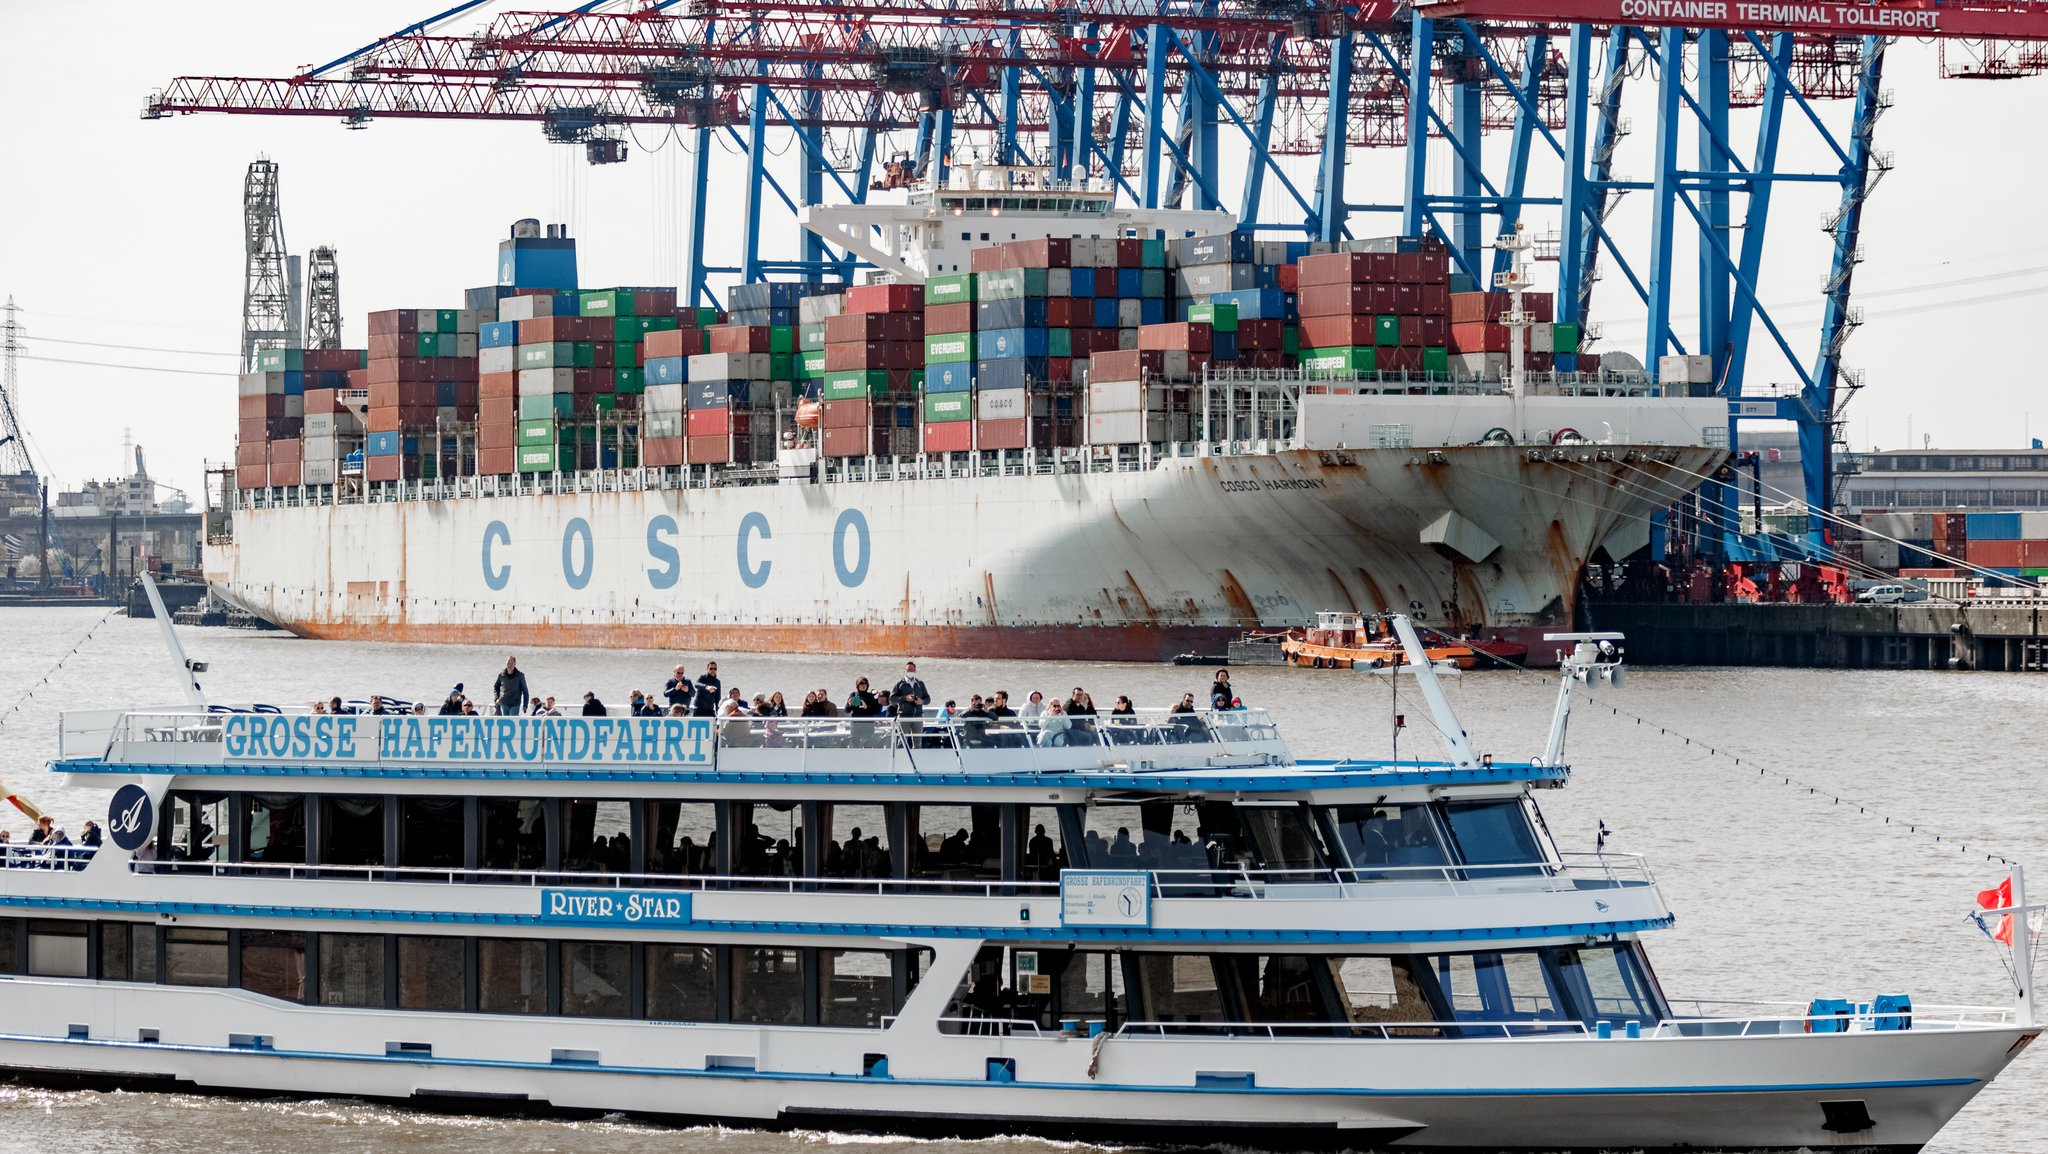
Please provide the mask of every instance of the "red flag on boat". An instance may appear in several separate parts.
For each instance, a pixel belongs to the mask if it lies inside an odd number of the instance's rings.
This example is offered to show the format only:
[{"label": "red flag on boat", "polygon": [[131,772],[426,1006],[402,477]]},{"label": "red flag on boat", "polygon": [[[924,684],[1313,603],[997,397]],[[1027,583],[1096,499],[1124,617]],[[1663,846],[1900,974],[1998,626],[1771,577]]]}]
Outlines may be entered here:
[{"label": "red flag on boat", "polygon": [[[1981,909],[2008,909],[2012,904],[2012,882],[2010,876],[1998,886],[1981,891],[1976,897]],[[2008,913],[2001,917],[1997,929],[1992,935],[1995,940],[2010,946],[2013,940],[2012,916]]]}]

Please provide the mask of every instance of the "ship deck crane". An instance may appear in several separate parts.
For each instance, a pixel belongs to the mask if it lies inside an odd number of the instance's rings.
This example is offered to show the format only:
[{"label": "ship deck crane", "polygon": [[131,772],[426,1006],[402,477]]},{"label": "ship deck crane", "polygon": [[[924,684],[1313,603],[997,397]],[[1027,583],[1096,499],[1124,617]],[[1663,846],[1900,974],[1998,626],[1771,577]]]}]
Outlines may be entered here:
[{"label": "ship deck crane", "polygon": [[[1730,0],[1447,0],[1405,7],[1390,0],[1165,0],[1142,8],[1015,0],[961,7],[934,0],[723,0],[718,4],[661,2],[498,14],[476,29],[447,31],[480,6],[465,2],[317,67],[284,77],[178,77],[147,101],[145,117],[201,112],[326,117],[355,128],[386,119],[523,120],[540,124],[548,139],[577,145],[646,124],[685,138],[691,165],[688,300],[711,300],[714,278],[849,277],[856,262],[806,232],[792,253],[769,244],[768,214],[828,201],[862,203],[876,184],[876,158],[900,132],[914,137],[902,176],[944,183],[950,157],[973,146],[991,163],[1042,163],[1064,178],[1105,178],[1136,205],[1233,209],[1248,230],[1334,241],[1369,232],[1439,233],[1450,243],[1456,268],[1483,284],[1505,269],[1491,242],[1533,216],[1557,221],[1558,321],[1588,325],[1599,282],[1602,311],[1639,306],[1647,319],[1643,363],[1688,352],[1709,358],[1712,387],[1733,401],[1729,443],[1739,445],[1739,421],[1790,420],[1800,428],[1808,505],[1823,515],[1833,507],[1832,450],[1860,376],[1843,365],[1844,343],[1861,319],[1850,301],[1864,204],[1891,161],[1875,144],[1890,36],[1940,40],[1944,77],[2006,78],[2048,71],[2048,3],[2041,0],[1895,0],[1779,5]],[[1818,331],[1786,324],[1758,298],[1770,218],[1816,188],[1826,200],[1831,253]],[[1377,146],[1405,150],[1398,196],[1369,201],[1347,176],[1356,151]],[[1650,107],[1655,172],[1632,180],[1615,167],[1631,100]],[[746,197],[740,228],[712,227],[706,210],[716,164],[744,166],[717,179]],[[1796,170],[1783,143],[1796,132],[1817,138],[1824,164]],[[1628,230],[1611,212],[1622,196],[1651,202],[1646,229]],[[1732,556],[1754,548],[1724,516],[1713,537]],[[714,265],[706,248],[737,230],[738,260]],[[1738,137],[1732,109],[1755,109],[1753,135]],[[1696,330],[1674,322],[1689,296],[1698,301]],[[1280,161],[1286,156],[1315,157],[1312,179]],[[1821,515],[1806,533],[1812,552],[1824,549]],[[1778,389],[1749,388],[1752,371],[1775,377]],[[1483,148],[1486,133],[1506,134],[1507,148]]]}]

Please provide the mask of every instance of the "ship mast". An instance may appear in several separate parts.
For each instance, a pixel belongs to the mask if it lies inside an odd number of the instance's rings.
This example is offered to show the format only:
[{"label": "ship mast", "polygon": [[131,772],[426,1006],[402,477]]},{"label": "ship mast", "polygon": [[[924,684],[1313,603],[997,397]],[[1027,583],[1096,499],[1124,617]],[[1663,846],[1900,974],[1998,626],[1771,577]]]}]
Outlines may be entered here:
[{"label": "ship mast", "polygon": [[1514,405],[1516,435],[1520,435],[1522,398],[1527,395],[1526,366],[1527,348],[1531,319],[1524,307],[1523,294],[1533,287],[1525,254],[1533,245],[1524,235],[1524,225],[1518,221],[1511,232],[1505,232],[1498,237],[1494,247],[1510,256],[1510,268],[1493,274],[1492,289],[1509,294],[1509,308],[1499,315],[1499,322],[1509,330],[1509,370],[1506,387]]}]

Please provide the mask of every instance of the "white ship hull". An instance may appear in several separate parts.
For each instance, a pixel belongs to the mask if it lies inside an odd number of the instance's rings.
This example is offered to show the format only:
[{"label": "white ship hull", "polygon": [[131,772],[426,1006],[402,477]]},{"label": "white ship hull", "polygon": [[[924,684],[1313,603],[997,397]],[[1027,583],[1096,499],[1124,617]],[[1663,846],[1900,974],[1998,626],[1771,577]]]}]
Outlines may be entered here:
[{"label": "white ship hull", "polygon": [[1570,622],[1577,575],[1599,549],[1621,557],[1647,540],[1648,516],[1688,491],[1721,450],[1653,443],[1558,451],[1510,446],[1281,451],[1276,454],[1173,458],[1144,471],[660,489],[237,509],[232,542],[207,549],[207,580],[224,599],[303,636],[429,642],[1152,660],[1195,649],[1217,652],[1244,630],[1305,623],[1321,610],[1411,609],[1426,625],[1526,637]]}]

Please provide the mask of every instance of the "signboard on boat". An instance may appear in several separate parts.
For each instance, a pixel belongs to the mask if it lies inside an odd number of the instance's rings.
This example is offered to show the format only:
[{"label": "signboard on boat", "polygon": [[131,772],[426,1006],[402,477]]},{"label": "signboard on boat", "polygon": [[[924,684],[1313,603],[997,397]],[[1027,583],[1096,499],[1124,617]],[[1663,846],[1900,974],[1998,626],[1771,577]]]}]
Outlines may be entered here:
[{"label": "signboard on boat", "polygon": [[715,757],[711,718],[603,718],[542,716],[336,715],[247,713],[225,715],[220,722],[224,756],[228,762],[293,763],[430,763],[489,762],[516,765],[648,765],[707,768]]},{"label": "signboard on boat", "polygon": [[546,923],[632,928],[682,928],[690,925],[692,918],[692,895],[688,893],[621,890],[588,890],[542,889],[539,919]]},{"label": "signboard on boat", "polygon": [[1060,874],[1061,896],[1061,921],[1063,926],[1109,926],[1144,927],[1149,925],[1150,907],[1149,873],[1142,871],[1087,871],[1065,870]]}]

